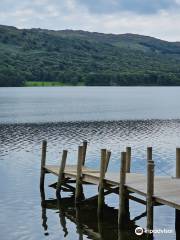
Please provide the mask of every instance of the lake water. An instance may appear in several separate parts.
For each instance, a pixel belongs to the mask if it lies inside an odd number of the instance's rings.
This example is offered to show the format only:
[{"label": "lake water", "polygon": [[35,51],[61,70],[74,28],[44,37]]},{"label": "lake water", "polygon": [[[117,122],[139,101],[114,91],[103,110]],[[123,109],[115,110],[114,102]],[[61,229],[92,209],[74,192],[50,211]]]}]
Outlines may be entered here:
[{"label": "lake water", "polygon": [[[68,149],[68,163],[76,163],[77,157],[77,147],[85,139],[89,141],[86,164],[90,167],[99,168],[100,160],[100,148],[109,148],[112,152],[112,156],[108,170],[119,171],[120,159],[120,152],[124,150],[126,146],[132,146],[132,171],[144,173],[146,169],[146,146],[153,146],[153,156],[156,166],[156,174],[163,175],[175,175],[175,148],[180,145],[180,88],[175,87],[68,87],[49,87],[45,88],[0,88],[0,197],[0,240],[34,240],[45,239],[49,240],[64,239],[70,240],[79,239],[95,239],[82,229],[84,219],[76,224],[67,216],[74,216],[77,209],[73,209],[71,198],[65,199],[59,211],[56,201],[54,189],[47,186],[57,180],[54,176],[46,175],[45,197],[47,201],[47,207],[41,207],[41,198],[39,190],[39,182],[41,142],[44,138],[48,140],[47,162],[52,163],[58,163],[63,149]],[[174,232],[170,234],[156,234],[153,239],[176,239],[175,226],[175,213],[174,209],[164,206],[155,207],[154,224],[155,229],[169,228]],[[117,213],[118,198],[115,194],[106,197],[107,210],[108,214],[115,213],[108,216],[110,221],[105,221],[102,227],[104,232],[103,239],[113,240],[117,238],[117,224],[113,222]],[[136,239],[132,231],[134,226],[146,227],[146,216],[137,217],[146,211],[143,205],[130,201],[130,230],[123,235],[122,239]],[[86,206],[85,210],[81,208],[80,215],[86,212],[89,216],[88,224],[97,228],[96,206]],[[84,188],[86,197],[97,193],[97,188],[90,186]],[[64,198],[69,195],[64,193]]]}]

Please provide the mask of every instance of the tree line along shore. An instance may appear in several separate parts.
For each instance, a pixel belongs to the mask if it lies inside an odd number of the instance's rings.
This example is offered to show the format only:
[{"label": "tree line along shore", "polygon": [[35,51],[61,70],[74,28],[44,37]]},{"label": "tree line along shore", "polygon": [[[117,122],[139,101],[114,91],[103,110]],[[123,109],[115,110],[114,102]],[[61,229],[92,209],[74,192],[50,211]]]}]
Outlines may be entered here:
[{"label": "tree line along shore", "polygon": [[21,29],[0,25],[0,87],[9,86],[77,86],[81,85],[90,86],[180,86],[180,42],[169,42],[150,37],[132,34],[118,34],[120,35],[67,30],[57,31],[38,29]]}]

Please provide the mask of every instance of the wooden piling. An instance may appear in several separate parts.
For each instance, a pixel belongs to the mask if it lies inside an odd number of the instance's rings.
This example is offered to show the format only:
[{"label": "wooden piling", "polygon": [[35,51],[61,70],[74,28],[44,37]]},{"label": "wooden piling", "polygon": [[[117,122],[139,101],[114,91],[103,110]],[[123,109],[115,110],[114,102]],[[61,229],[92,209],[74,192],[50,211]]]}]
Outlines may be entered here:
[{"label": "wooden piling", "polygon": [[82,196],[82,172],[83,156],[83,146],[79,146],[78,151],[78,156],[77,169],[76,182],[75,197],[75,203],[77,204],[80,200]]},{"label": "wooden piling", "polygon": [[[176,208],[175,213],[175,223],[176,235],[176,239],[179,239],[180,237],[180,230],[179,232],[180,226],[180,210],[177,210]],[[180,148],[176,148],[176,178],[180,178]]]},{"label": "wooden piling", "polygon": [[148,147],[147,150],[147,161],[149,161],[153,159],[152,154],[152,147]]},{"label": "wooden piling", "polygon": [[111,155],[111,151],[107,151],[106,153],[106,157],[105,168],[105,174],[107,171],[108,167]]},{"label": "wooden piling", "polygon": [[151,160],[152,161],[148,161],[147,168],[147,199],[146,197],[147,204],[147,229],[149,230],[153,230],[153,203],[154,187],[154,166],[155,166],[153,161]]},{"label": "wooden piling", "polygon": [[176,148],[176,178],[180,178],[180,148]]},{"label": "wooden piling", "polygon": [[179,240],[180,238],[180,210],[175,209],[175,224],[176,236],[176,240]]},{"label": "wooden piling", "polygon": [[45,140],[43,140],[42,144],[42,148],[41,163],[41,167],[40,182],[40,188],[43,192],[44,190],[44,186],[45,174],[45,170],[44,166],[45,168],[46,159],[47,143],[47,141]]},{"label": "wooden piling", "polygon": [[82,164],[84,167],[85,163],[86,156],[87,146],[87,141],[83,141],[83,160]]},{"label": "wooden piling", "polygon": [[102,217],[103,212],[104,200],[104,184],[105,172],[106,160],[107,158],[106,153],[106,149],[101,149],[101,156],[100,171],[99,184],[98,201],[98,216]]},{"label": "wooden piling", "polygon": [[129,173],[130,173],[131,163],[131,147],[127,147],[126,150],[126,172]]},{"label": "wooden piling", "polygon": [[125,205],[126,197],[126,190],[125,186],[126,178],[126,152],[122,152],[121,155],[121,161],[120,176],[119,193],[119,205],[118,220],[118,224],[119,228],[123,228],[124,226],[124,217],[126,214],[126,209]]},{"label": "wooden piling", "polygon": [[56,194],[57,198],[60,198],[60,194],[62,183],[64,179],[64,172],[66,163],[67,155],[68,151],[67,150],[63,150],[62,159],[60,165],[58,178],[56,190]]}]

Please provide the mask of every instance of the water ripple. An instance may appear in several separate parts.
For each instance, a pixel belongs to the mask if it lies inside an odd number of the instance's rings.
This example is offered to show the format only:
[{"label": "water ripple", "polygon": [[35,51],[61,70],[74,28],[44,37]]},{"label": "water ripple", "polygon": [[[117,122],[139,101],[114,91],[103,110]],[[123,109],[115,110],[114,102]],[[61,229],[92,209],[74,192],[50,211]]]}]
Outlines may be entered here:
[{"label": "water ripple", "polygon": [[[99,168],[100,160],[100,148],[109,148],[112,152],[112,156],[109,167],[112,170],[119,171],[120,159],[120,152],[124,150],[128,146],[132,146],[132,171],[141,172],[146,172],[146,146],[153,146],[153,156],[156,166],[156,174],[163,175],[167,174],[174,175],[175,169],[175,148],[180,145],[180,120],[147,120],[141,121],[136,121],[79,122],[70,122],[35,124],[0,124],[0,182],[6,182],[6,186],[2,185],[0,189],[0,215],[2,216],[0,220],[1,232],[4,235],[8,233],[9,239],[42,239],[43,233],[41,229],[40,216],[39,181],[39,174],[41,151],[41,143],[42,139],[48,139],[48,144],[47,161],[50,163],[59,163],[61,154],[63,149],[68,149],[68,163],[76,163],[77,159],[77,148],[85,138],[89,142],[86,165],[95,168]],[[169,226],[173,227],[173,212],[165,209],[164,214]],[[50,226],[56,233],[56,226],[58,220],[50,212]],[[49,197],[53,197],[54,191],[47,189],[47,193]],[[52,183],[55,179],[51,176],[47,176],[47,182]],[[158,228],[161,226],[161,218],[156,216]],[[57,239],[51,231],[49,239]],[[141,207],[136,206],[134,213],[140,211]],[[12,231],[9,233],[7,226],[11,224]],[[118,201],[111,199],[110,204]],[[63,237],[60,231],[58,236]],[[26,221],[26,226],[22,225]]]}]

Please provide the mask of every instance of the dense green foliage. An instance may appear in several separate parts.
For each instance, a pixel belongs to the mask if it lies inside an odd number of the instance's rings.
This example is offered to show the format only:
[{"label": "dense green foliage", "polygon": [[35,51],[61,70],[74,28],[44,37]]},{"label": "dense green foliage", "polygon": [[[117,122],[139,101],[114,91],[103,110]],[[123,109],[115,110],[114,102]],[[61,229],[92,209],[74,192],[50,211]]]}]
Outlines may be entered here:
[{"label": "dense green foliage", "polygon": [[0,86],[22,86],[26,84],[26,81],[35,82],[58,82],[63,85],[108,85],[165,85],[180,85],[180,43],[172,43],[149,37],[130,34],[123,34],[119,35],[95,33],[91,33],[83,31],[73,31],[69,30],[59,31],[41,30],[43,29],[20,30],[14,27],[0,26]]}]

